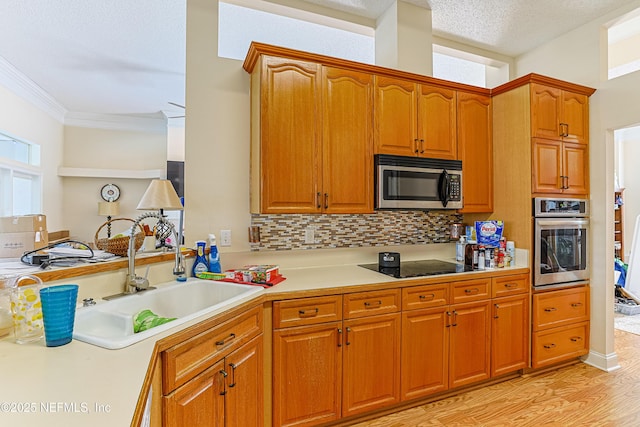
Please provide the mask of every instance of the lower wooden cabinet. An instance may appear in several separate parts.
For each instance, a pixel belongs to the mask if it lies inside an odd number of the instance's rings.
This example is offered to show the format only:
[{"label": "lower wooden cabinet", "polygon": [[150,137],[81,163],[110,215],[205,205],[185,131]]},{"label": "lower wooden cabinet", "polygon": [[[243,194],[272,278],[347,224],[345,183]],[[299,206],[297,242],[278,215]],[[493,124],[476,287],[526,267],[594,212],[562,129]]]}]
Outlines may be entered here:
[{"label": "lower wooden cabinet", "polygon": [[528,293],[509,297],[497,298],[493,300],[493,310],[491,330],[491,355],[491,376],[495,377],[528,367],[529,341],[529,309],[530,299]]},{"label": "lower wooden cabinet", "polygon": [[175,391],[164,397],[164,426],[221,426],[231,427],[260,426],[263,422],[262,402],[263,396],[262,363],[262,335],[260,335],[202,373],[179,387]]}]

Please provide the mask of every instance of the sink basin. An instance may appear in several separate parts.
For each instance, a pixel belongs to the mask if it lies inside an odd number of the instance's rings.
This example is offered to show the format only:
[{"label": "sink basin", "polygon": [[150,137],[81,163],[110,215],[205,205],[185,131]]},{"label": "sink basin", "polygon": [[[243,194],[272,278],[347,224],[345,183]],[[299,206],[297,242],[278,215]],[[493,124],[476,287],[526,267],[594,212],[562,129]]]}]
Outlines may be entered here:
[{"label": "sink basin", "polygon": [[[231,305],[248,296],[261,292],[263,287],[190,278],[185,282],[173,282],[155,285],[157,289],[145,291],[104,302],[100,302],[94,306],[77,308],[76,313],[73,338],[85,342],[109,349],[117,349],[125,347],[150,337],[203,315]],[[133,317],[143,309],[149,309],[161,317],[176,318],[172,321],[138,333],[133,333]]]}]

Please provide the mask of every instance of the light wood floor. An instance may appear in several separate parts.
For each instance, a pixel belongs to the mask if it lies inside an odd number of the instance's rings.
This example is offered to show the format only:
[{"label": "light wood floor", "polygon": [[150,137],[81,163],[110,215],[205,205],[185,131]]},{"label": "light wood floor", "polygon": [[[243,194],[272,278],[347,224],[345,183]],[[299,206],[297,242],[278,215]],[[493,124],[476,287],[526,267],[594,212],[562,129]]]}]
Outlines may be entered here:
[{"label": "light wood floor", "polygon": [[532,426],[629,427],[640,426],[640,336],[615,329],[615,346],[621,369],[608,373],[585,364],[581,363],[539,375],[523,377],[473,391],[356,425],[358,427],[476,426]]}]

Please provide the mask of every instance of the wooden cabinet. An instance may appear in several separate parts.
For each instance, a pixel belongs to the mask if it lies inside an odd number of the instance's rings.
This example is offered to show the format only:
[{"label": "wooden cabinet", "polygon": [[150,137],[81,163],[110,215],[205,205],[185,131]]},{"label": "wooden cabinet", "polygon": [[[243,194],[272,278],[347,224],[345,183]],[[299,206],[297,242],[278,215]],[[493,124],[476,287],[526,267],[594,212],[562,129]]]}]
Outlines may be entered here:
[{"label": "wooden cabinet", "polygon": [[532,83],[530,87],[531,93],[531,123],[532,137],[551,139],[584,144],[588,144],[589,119],[588,96],[555,87],[537,83]]},{"label": "wooden cabinet", "polygon": [[457,159],[456,110],[456,91],[450,89],[393,78],[376,76],[374,104],[375,118],[375,132],[374,136],[376,153],[447,159]]},{"label": "wooden cabinet", "polygon": [[163,423],[167,426],[177,426],[190,425],[240,427],[247,425],[259,426],[263,424],[262,327],[262,306],[257,306],[234,318],[171,347],[161,353],[162,367],[163,411]]},{"label": "wooden cabinet", "polygon": [[625,219],[624,214],[624,189],[615,190],[614,197],[614,246],[615,256],[624,262],[625,258],[624,246],[624,223]]},{"label": "wooden cabinet", "polygon": [[533,314],[532,327],[533,331],[532,348],[532,367],[537,368],[546,366],[581,356],[587,353],[589,348],[589,286],[579,286],[565,289],[539,292],[533,295]]},{"label": "wooden cabinet", "polygon": [[487,96],[458,92],[457,106],[458,122],[457,130],[458,136],[458,158],[462,161],[463,173],[463,196],[464,206],[459,213],[481,213],[493,211],[493,177],[494,171],[493,162],[492,127],[491,97]]},{"label": "wooden cabinet", "polygon": [[534,138],[532,142],[533,153],[532,158],[532,193],[579,195],[588,195],[589,191],[588,168],[588,146],[584,144],[568,143],[556,140],[550,140]]},{"label": "wooden cabinet", "polygon": [[251,210],[257,213],[366,213],[373,211],[372,132],[372,101],[373,77],[369,74],[323,66],[317,63],[262,55],[260,65],[252,74],[252,117]]}]

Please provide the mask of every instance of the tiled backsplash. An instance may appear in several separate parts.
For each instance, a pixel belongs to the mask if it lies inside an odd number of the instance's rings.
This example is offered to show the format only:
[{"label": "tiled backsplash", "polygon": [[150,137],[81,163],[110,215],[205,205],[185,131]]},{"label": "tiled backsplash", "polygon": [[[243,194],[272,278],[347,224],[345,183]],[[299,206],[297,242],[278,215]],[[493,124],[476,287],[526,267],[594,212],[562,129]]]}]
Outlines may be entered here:
[{"label": "tiled backsplash", "polygon": [[[260,227],[260,243],[251,243],[251,251],[339,248],[416,244],[439,243],[449,242],[450,224],[462,221],[462,215],[447,211],[381,211],[370,214],[334,214],[328,215],[294,214],[270,215],[252,214],[251,225]],[[307,229],[313,229],[314,243],[305,243],[305,236]]]}]

